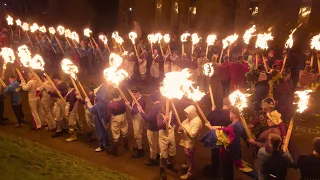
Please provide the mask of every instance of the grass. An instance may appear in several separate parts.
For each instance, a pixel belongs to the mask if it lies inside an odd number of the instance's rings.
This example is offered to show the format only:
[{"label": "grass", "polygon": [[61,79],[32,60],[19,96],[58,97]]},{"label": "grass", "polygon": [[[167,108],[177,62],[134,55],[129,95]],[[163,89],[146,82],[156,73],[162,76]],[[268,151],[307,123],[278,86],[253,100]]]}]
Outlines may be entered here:
[{"label": "grass", "polygon": [[42,180],[46,179],[51,180],[122,180],[132,179],[129,176],[119,173],[111,171],[105,168],[98,167],[90,163],[75,157],[67,155],[51,149],[40,144],[19,138],[14,137],[0,132],[0,180]]}]

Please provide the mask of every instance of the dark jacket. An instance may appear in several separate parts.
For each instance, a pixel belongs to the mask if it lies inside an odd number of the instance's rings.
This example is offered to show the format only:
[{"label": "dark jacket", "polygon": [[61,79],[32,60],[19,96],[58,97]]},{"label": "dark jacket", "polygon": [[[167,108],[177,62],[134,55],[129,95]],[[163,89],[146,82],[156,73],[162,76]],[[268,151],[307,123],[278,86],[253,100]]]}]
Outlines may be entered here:
[{"label": "dark jacket", "polygon": [[315,156],[316,155],[310,154],[312,155],[303,155],[299,156],[297,162],[297,166],[300,170],[301,178],[303,180],[307,180],[312,179],[319,180],[320,178],[320,158]]}]

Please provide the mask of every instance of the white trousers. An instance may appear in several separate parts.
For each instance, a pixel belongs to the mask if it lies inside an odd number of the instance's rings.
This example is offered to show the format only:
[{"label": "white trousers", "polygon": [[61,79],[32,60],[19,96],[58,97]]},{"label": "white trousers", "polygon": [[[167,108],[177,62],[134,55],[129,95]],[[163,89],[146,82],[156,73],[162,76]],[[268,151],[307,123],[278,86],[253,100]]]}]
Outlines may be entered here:
[{"label": "white trousers", "polygon": [[159,131],[153,131],[147,130],[147,135],[150,151],[150,158],[152,159],[156,159],[156,157],[159,152]]}]

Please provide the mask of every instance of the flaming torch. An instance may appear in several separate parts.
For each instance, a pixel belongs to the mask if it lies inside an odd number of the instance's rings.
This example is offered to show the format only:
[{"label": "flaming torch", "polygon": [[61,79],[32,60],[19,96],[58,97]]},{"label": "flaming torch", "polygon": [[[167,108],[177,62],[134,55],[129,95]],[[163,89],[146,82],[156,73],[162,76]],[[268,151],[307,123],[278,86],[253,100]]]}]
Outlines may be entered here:
[{"label": "flaming torch", "polygon": [[198,44],[199,43],[201,38],[199,37],[197,33],[193,33],[191,36],[191,37],[192,44],[191,55],[193,55],[194,49],[194,45]]},{"label": "flaming torch", "polygon": [[[293,30],[292,31],[290,35],[289,36],[288,40],[286,42],[285,47],[287,50],[287,51],[292,48],[293,44],[293,35],[298,28],[303,24],[301,23],[298,27]],[[281,70],[281,72],[283,72],[286,62],[287,58],[287,54],[286,52],[284,59]]]},{"label": "flaming torch", "polygon": [[28,39],[30,43],[31,47],[33,47],[32,41],[31,40],[28,34],[29,28],[29,24],[27,23],[23,23],[21,27],[22,27],[22,28],[25,32]]},{"label": "flaming torch", "polygon": [[230,45],[231,45],[238,39],[238,35],[236,34],[232,35],[231,35],[226,38],[221,42],[223,42],[223,46],[220,57],[219,62],[220,64],[221,62],[221,61],[223,54],[224,48],[225,50],[228,46],[229,47],[228,51],[227,55],[228,54],[229,57],[230,53]]},{"label": "flaming torch", "polygon": [[120,37],[117,31],[116,31],[112,33],[112,38],[114,38],[114,40],[118,43],[120,52],[121,54],[121,49],[124,53],[125,50],[122,45],[124,41],[122,38],[123,37]]},{"label": "flaming torch", "polygon": [[[36,24],[38,23],[33,23],[30,27],[30,32],[33,33],[39,30],[40,27]],[[39,39],[37,35],[35,35],[35,38],[37,42],[39,47],[40,47],[41,51],[44,52],[44,51],[41,45],[40,46],[40,42]]]},{"label": "flaming torch", "polygon": [[153,56],[153,43],[154,45],[157,41],[157,37],[153,34],[149,34],[147,37],[149,41],[151,49],[152,54]]},{"label": "flaming torch", "polygon": [[64,33],[65,37],[64,35],[66,42],[67,40],[67,42],[70,48],[71,46],[71,44],[69,40],[67,39],[70,38],[71,40],[72,35],[70,34],[72,34],[70,30],[69,29],[65,29]]},{"label": "flaming torch", "polygon": [[167,43],[169,51],[171,51],[170,46],[169,42],[170,44],[170,35],[169,34],[165,34],[163,37],[165,43]]},{"label": "flaming torch", "polygon": [[207,38],[206,42],[207,42],[206,52],[206,56],[208,56],[208,54],[209,46],[214,45],[215,40],[216,42],[217,36],[215,35],[208,35]]},{"label": "flaming torch", "polygon": [[13,36],[12,26],[14,23],[13,22],[13,18],[12,17],[8,15],[6,19],[7,22],[10,27],[12,38]]},{"label": "flaming torch", "polygon": [[208,85],[210,96],[212,107],[215,107],[214,99],[213,96],[212,89],[210,81],[210,76],[211,78],[214,73],[214,69],[212,63],[206,63],[205,65],[204,63],[203,71],[204,75],[208,77],[208,81],[209,87]]},{"label": "flaming torch", "polygon": [[239,109],[240,113],[240,119],[243,125],[248,138],[249,139],[253,139],[251,132],[247,125],[247,123],[242,113],[243,109],[247,107],[247,97],[250,95],[240,92],[240,90],[237,90],[235,91],[229,95],[229,99],[231,103],[231,105]]},{"label": "flaming torch", "polygon": [[[255,47],[258,48],[260,48],[262,50],[267,50],[269,48],[268,45],[268,41],[273,40],[274,37],[272,35],[270,31],[269,33],[259,34],[257,35],[257,39]],[[265,57],[263,55],[262,53],[262,55],[263,61],[266,72],[268,72],[268,68],[267,66]],[[256,70],[258,66],[258,54],[256,57]]]},{"label": "flaming torch", "polygon": [[50,27],[49,30],[50,34],[52,34],[52,35],[55,39],[62,53],[64,54],[64,51],[60,43],[60,42],[55,35],[56,32],[54,28],[52,27]]},{"label": "flaming torch", "polygon": [[256,31],[256,25],[253,25],[250,29],[246,30],[243,36],[244,43],[248,45],[250,41],[250,40]]},{"label": "flaming torch", "polygon": [[[310,96],[309,93],[313,91],[311,90],[306,90],[302,91],[296,91],[295,94],[299,99],[300,100],[296,103],[293,104],[297,104],[296,114],[297,113],[302,113],[308,108]],[[282,148],[285,153],[288,149],[288,146],[293,129],[293,127],[296,113],[291,118],[288,128],[286,137],[284,141],[283,147]]]},{"label": "flaming torch", "polygon": [[122,81],[128,77],[128,73],[124,70],[123,69],[119,69],[122,63],[123,63],[123,59],[118,55],[114,53],[111,53],[109,58],[110,60],[110,67],[104,70],[104,74],[107,81],[113,84],[113,86],[117,88],[119,92],[123,99],[127,102],[129,102],[128,100],[119,86],[119,85]]},{"label": "flaming torch", "polygon": [[[312,51],[314,49],[318,51],[320,50],[320,34],[315,36],[311,39],[311,44],[310,44],[311,46]],[[312,68],[313,64],[313,58],[314,60],[313,51],[311,54],[311,60],[310,65]],[[320,63],[318,55],[318,53],[316,53],[316,56],[318,60],[318,70],[320,70]]]},{"label": "flaming torch", "polygon": [[190,33],[186,33],[188,32],[185,33],[180,36],[180,37],[182,45],[182,55],[186,54],[184,52],[184,41],[185,43],[187,41],[187,37],[191,36],[190,35]]},{"label": "flaming torch", "polygon": [[130,40],[131,40],[134,47],[135,53],[136,53],[136,57],[139,58],[138,52],[136,47],[135,40],[137,37],[137,33],[135,32],[130,32],[128,35]]},{"label": "flaming torch", "polygon": [[161,51],[161,55],[164,56],[164,54],[161,44],[161,40],[163,39],[163,35],[160,33],[156,33],[155,35],[155,39],[156,38],[159,45]]},{"label": "flaming torch", "polygon": [[84,28],[84,35],[88,37],[90,41],[91,46],[92,46],[93,49],[94,47],[92,42],[93,40],[94,44],[96,47],[102,60],[104,60],[104,58],[98,45],[93,37],[91,38],[90,39],[92,32],[90,29],[86,28],[85,30]]},{"label": "flaming torch", "polygon": [[47,35],[45,34],[47,31],[45,26],[41,26],[39,29],[39,31],[43,33],[46,38],[48,42],[49,44],[50,42],[51,47],[55,54],[56,54],[56,51],[51,42]]},{"label": "flaming torch", "polygon": [[106,36],[104,35],[99,35],[99,39],[104,43],[104,46],[108,49],[109,53],[111,52],[109,47],[108,44],[108,40]]},{"label": "flaming torch", "polygon": [[4,62],[3,63],[2,75],[1,77],[3,80],[5,73],[5,71],[7,67],[8,62],[9,63],[14,63],[15,59],[15,55],[13,50],[10,48],[5,47],[3,48],[2,48],[0,53],[3,58]]}]

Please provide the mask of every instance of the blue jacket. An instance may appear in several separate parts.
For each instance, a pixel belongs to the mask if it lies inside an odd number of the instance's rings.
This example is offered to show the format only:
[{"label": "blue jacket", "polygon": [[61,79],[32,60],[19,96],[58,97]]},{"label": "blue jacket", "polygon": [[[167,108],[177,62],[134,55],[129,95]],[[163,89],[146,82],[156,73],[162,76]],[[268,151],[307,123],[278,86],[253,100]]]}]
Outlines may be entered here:
[{"label": "blue jacket", "polygon": [[17,105],[21,104],[21,96],[19,91],[16,90],[20,87],[20,86],[18,82],[16,81],[12,82],[14,83],[10,83],[10,84],[6,89],[5,87],[4,92],[9,94],[11,98],[11,101],[12,105]]}]

